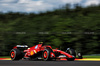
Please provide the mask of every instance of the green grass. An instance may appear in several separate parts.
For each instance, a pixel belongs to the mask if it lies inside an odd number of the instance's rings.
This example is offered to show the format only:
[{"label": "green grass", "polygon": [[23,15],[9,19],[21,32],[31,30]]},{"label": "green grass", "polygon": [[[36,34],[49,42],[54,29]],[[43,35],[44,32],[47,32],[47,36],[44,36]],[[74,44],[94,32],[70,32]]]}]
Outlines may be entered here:
[{"label": "green grass", "polygon": [[100,58],[100,56],[83,56],[83,58]]},{"label": "green grass", "polygon": [[10,56],[0,56],[0,58],[10,58]]}]

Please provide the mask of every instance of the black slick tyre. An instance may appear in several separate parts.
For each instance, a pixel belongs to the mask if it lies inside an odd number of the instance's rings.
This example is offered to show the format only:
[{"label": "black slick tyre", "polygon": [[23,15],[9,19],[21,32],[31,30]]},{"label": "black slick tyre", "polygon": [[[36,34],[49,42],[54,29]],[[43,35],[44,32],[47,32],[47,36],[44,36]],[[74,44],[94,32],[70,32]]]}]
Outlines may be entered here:
[{"label": "black slick tyre", "polygon": [[74,49],[70,49],[66,51],[68,52],[66,53],[70,53],[68,54],[72,55],[76,57],[76,53]]},{"label": "black slick tyre", "polygon": [[13,61],[16,60],[20,60],[22,58],[22,54],[20,50],[18,49],[12,49],[10,52],[11,61],[12,59]]},{"label": "black slick tyre", "polygon": [[78,58],[81,59],[83,58],[81,53],[78,53]]}]

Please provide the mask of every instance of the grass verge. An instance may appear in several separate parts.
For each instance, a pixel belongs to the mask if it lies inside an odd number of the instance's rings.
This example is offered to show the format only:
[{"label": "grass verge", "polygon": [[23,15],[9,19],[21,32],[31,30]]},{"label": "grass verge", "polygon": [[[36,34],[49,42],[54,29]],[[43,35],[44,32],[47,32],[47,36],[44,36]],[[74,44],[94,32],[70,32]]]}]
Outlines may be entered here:
[{"label": "grass verge", "polygon": [[83,58],[100,58],[100,56],[83,56]]},{"label": "grass verge", "polygon": [[10,58],[10,56],[0,56],[0,58]]}]

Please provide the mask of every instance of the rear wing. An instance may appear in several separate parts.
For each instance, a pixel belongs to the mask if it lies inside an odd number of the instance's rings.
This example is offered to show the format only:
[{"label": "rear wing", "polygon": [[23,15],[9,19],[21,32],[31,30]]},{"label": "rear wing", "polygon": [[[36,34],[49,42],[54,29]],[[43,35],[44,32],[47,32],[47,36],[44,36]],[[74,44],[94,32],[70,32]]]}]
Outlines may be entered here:
[{"label": "rear wing", "polygon": [[26,45],[16,45],[16,47],[29,47]]},{"label": "rear wing", "polygon": [[28,46],[26,45],[15,45],[17,46],[13,47],[13,49],[22,48],[28,48]]}]

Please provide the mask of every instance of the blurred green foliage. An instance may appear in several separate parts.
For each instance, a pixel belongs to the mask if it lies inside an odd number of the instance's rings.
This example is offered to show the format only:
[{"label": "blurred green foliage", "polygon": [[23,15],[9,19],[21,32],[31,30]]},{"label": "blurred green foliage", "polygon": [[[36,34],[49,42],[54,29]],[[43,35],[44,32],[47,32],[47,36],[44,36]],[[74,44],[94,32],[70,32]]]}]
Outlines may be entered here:
[{"label": "blurred green foliage", "polygon": [[44,13],[40,12],[39,14],[31,13],[12,13],[14,12],[4,13],[0,12],[0,55],[9,55],[9,51],[13,48],[12,47],[18,44],[26,44],[30,46],[32,46],[38,44],[38,42],[43,42],[46,44],[50,45],[54,48],[59,48],[63,50],[66,50],[67,47],[71,47],[75,49],[84,54],[96,54],[100,53],[100,18],[100,5],[96,6],[93,5],[86,7],[83,8],[83,7],[76,5],[75,4],[75,8],[71,9],[70,7],[71,6],[67,4],[66,6],[58,9],[56,9],[53,11],[48,11]]}]

